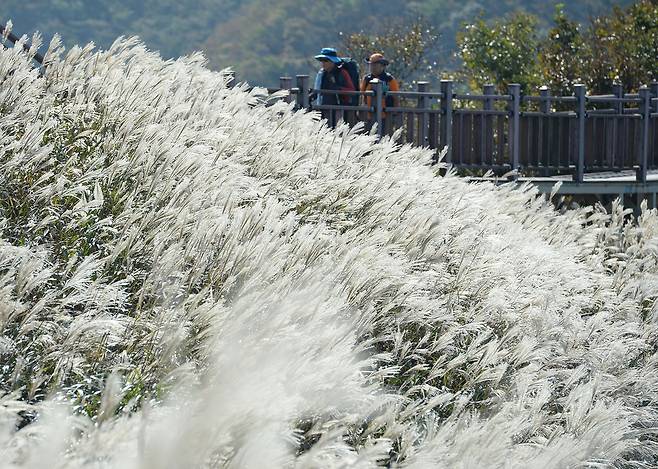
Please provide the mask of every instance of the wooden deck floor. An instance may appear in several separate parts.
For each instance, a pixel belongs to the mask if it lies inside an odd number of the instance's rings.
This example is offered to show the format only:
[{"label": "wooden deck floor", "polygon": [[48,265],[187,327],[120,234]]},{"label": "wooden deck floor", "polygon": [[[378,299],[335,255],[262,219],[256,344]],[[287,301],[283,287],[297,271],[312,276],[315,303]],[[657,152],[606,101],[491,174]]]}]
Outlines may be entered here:
[{"label": "wooden deck floor", "polygon": [[483,178],[471,177],[466,179],[473,182],[480,181],[491,182],[495,184],[515,184],[520,185],[528,183],[536,186],[540,193],[550,194],[556,185],[559,181],[561,185],[555,194],[563,195],[592,196],[607,197],[608,201],[618,196],[622,201],[626,200],[637,207],[642,200],[646,198],[649,208],[658,208],[658,170],[649,171],[646,184],[637,182],[635,172],[631,171],[590,173],[586,174],[583,182],[575,182],[570,175],[550,177],[520,177],[513,179],[494,177]]},{"label": "wooden deck floor", "polygon": [[486,181],[499,184],[508,183],[515,183],[519,184],[530,183],[537,186],[540,192],[551,192],[556,183],[561,182],[561,186],[557,193],[565,194],[643,194],[658,193],[658,170],[649,171],[646,184],[637,182],[635,172],[631,171],[586,173],[583,182],[574,182],[571,175],[547,177],[520,177],[512,179],[497,177],[471,177],[466,179],[473,181]]}]

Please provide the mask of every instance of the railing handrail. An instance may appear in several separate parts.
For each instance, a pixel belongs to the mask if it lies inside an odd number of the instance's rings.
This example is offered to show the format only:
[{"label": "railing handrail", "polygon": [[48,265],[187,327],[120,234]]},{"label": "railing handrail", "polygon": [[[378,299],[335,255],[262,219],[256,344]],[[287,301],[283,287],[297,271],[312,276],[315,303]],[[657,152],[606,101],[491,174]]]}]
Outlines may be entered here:
[{"label": "railing handrail", "polygon": [[589,95],[585,97],[589,102],[598,103],[596,102],[609,103],[639,103],[643,101],[640,98],[628,97],[611,97],[604,95]]},{"label": "railing handrail", "polygon": [[317,93],[328,94],[337,94],[349,96],[356,96],[354,95],[363,96],[374,96],[374,92],[370,90],[365,91],[355,90],[341,90],[323,89],[319,89],[311,88],[309,91]]},{"label": "railing handrail", "polygon": [[389,91],[384,93],[390,96],[399,97],[420,98],[425,97],[430,98],[443,99],[444,94],[440,92],[432,92],[410,91]]},{"label": "railing handrail", "polygon": [[453,94],[453,99],[464,101],[486,101],[490,100],[499,101],[512,101],[513,97],[511,95],[507,95],[493,94],[489,95],[485,94]]}]

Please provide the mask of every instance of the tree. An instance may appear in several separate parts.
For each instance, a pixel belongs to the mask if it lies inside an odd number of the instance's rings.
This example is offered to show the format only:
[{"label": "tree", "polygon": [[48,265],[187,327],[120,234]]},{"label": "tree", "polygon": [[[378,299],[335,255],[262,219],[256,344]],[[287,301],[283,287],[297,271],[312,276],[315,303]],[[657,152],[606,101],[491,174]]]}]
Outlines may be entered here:
[{"label": "tree", "polygon": [[573,93],[573,84],[582,83],[587,74],[582,58],[586,51],[586,46],[581,32],[579,23],[569,19],[565,13],[563,4],[557,4],[554,19],[554,25],[540,46],[539,63],[544,84],[548,85],[553,93],[559,95],[567,95]]},{"label": "tree", "polygon": [[439,36],[435,29],[421,20],[417,20],[411,23],[399,22],[395,24],[390,24],[380,33],[369,34],[363,31],[346,35],[342,34],[342,50],[352,57],[361,62],[375,52],[383,53],[391,62],[389,70],[399,81],[404,82],[411,80],[418,71],[431,72],[436,65],[431,63],[428,59],[427,54],[437,43]]},{"label": "tree", "polygon": [[607,93],[614,82],[620,82],[626,90],[636,90],[642,85],[658,79],[658,3],[647,0],[641,0],[625,10],[616,7],[611,15],[603,16],[593,19],[586,34],[586,44],[588,49],[585,55],[585,66],[589,80],[589,88],[596,93]]},{"label": "tree", "polygon": [[505,93],[509,83],[518,83],[522,85],[522,89],[527,90],[539,84],[540,73],[537,58],[539,47],[539,39],[536,33],[538,22],[536,16],[518,12],[490,24],[481,17],[474,23],[466,25],[463,31],[458,34],[457,38],[459,53],[464,63],[461,75],[467,79],[471,87],[481,89],[483,85],[490,83],[495,84],[499,92]]},{"label": "tree", "polygon": [[538,85],[548,84],[554,94],[572,94],[574,83],[583,82],[591,94],[609,94],[613,83],[621,83],[625,91],[635,91],[642,85],[658,79],[658,1],[641,0],[625,9],[616,6],[611,14],[594,17],[585,29],[567,16],[562,5],[557,5],[553,26],[543,38],[535,34],[538,23],[537,17],[523,13],[517,13],[505,19],[487,23],[481,18],[458,34],[458,40],[460,55],[464,62],[462,74],[473,88],[479,88],[487,82],[495,84],[500,92],[505,92],[508,83],[519,82],[527,91]]}]

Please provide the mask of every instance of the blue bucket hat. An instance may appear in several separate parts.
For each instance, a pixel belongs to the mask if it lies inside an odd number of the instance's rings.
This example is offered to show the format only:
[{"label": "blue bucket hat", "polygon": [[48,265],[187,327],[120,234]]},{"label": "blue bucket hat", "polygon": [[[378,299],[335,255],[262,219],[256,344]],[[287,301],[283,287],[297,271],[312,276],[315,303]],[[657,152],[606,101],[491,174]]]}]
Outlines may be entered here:
[{"label": "blue bucket hat", "polygon": [[332,48],[324,48],[320,50],[320,54],[315,56],[315,59],[320,61],[325,60],[329,60],[336,64],[340,63],[341,59],[338,56],[336,49]]}]

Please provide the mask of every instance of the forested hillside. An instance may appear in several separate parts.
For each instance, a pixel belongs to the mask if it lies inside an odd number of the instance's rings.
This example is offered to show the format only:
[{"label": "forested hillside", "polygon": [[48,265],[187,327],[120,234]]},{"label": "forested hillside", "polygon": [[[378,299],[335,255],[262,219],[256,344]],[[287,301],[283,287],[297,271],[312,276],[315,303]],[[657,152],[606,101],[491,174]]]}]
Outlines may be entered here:
[{"label": "forested hillside", "polygon": [[[455,63],[451,60],[455,42],[455,34],[462,22],[472,20],[482,13],[488,18],[499,16],[521,8],[540,17],[546,26],[553,14],[555,2],[537,2],[526,0],[508,0],[497,2],[442,0],[392,1],[338,0],[330,2],[304,2],[300,0],[284,0],[273,2],[262,0],[178,0],[133,2],[128,0],[118,0],[114,2],[61,0],[57,1],[41,0],[5,0],[0,5],[0,20],[12,19],[17,32],[30,34],[36,30],[42,31],[47,41],[56,30],[64,35],[66,44],[94,42],[105,49],[118,35],[139,35],[151,49],[160,51],[165,58],[175,57],[199,49],[204,50],[213,68],[233,66],[241,78],[257,84],[273,85],[281,74],[310,72],[309,58],[320,46],[340,44],[339,32],[350,33],[364,29],[382,30],[389,22],[422,17],[437,28],[442,38],[434,55],[442,69],[453,67]],[[585,21],[589,16],[608,11],[614,4],[627,5],[630,1],[592,0],[567,1],[566,12],[575,19]]]}]

